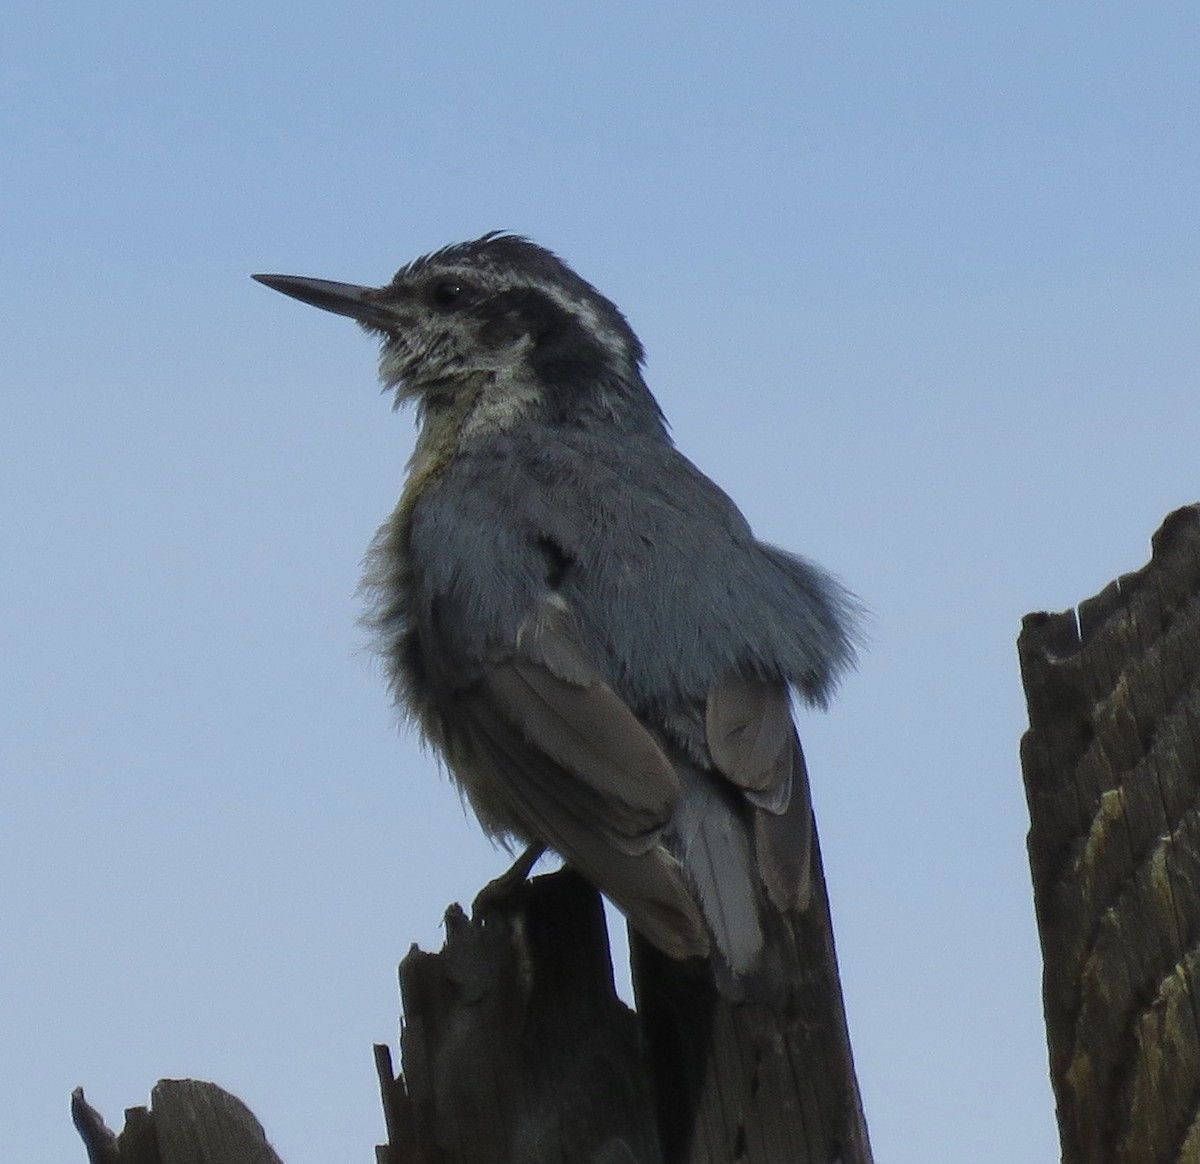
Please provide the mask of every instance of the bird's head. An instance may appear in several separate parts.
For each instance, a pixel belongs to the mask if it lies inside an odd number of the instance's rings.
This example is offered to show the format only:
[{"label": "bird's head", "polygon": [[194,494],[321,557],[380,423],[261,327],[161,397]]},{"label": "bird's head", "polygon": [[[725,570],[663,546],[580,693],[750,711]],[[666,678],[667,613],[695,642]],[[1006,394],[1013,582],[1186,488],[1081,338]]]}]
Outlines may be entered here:
[{"label": "bird's head", "polygon": [[351,317],[380,338],[380,374],[386,388],[394,390],[397,404],[413,399],[424,416],[453,411],[469,397],[484,407],[476,419],[493,426],[534,411],[555,422],[597,417],[607,420],[659,421],[658,410],[640,375],[643,348],[618,308],[549,251],[519,236],[493,232],[476,240],[449,246],[409,263],[385,286],[373,288],[294,276],[256,275],[258,281],[307,303]]}]

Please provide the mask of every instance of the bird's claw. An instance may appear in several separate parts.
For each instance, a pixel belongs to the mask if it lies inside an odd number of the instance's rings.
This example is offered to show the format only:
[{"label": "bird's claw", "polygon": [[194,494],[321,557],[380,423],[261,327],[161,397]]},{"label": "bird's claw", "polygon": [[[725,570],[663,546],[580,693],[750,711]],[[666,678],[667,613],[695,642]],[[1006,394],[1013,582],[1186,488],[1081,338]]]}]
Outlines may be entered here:
[{"label": "bird's claw", "polygon": [[476,919],[498,907],[526,881],[533,867],[545,851],[545,846],[537,843],[530,845],[522,852],[508,869],[483,887],[475,897],[472,903],[472,917]]}]

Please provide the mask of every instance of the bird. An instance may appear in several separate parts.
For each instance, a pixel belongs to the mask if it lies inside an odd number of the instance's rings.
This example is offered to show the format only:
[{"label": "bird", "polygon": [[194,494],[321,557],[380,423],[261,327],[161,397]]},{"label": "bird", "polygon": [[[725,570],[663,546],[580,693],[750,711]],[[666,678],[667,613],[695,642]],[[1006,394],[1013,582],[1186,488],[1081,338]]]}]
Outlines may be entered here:
[{"label": "bird", "polygon": [[[397,407],[415,405],[418,432],[398,503],[368,549],[363,582],[369,628],[397,704],[437,752],[487,834],[524,856],[514,867],[522,881],[543,849],[552,849],[615,904],[646,940],[672,960],[708,959],[736,980],[757,972],[773,916],[804,911],[813,893],[814,831],[808,773],[793,717],[793,698],[822,708],[857,657],[861,606],[833,576],[808,560],[758,540],[734,502],[678,450],[645,379],[643,346],[618,307],[549,250],[518,234],[495,231],[418,257],[379,288],[289,275],[257,274],[254,280],[303,302],[351,318],[379,340],[379,376]],[[753,393],[753,385],[736,385],[729,401]]]}]

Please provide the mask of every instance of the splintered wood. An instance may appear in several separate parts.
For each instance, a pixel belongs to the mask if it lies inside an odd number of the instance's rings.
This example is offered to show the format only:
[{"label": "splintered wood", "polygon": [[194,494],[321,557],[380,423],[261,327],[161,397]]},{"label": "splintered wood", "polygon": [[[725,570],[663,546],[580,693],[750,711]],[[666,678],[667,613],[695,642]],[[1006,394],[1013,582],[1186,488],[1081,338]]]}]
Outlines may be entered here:
[{"label": "splintered wood", "polygon": [[1044,1005],[1064,1164],[1200,1164],[1200,1004],[1195,986],[1200,944],[1200,506],[1170,514],[1153,540],[1153,560],[1137,573],[1124,575],[1074,611],[1027,616],[1018,645],[1031,725],[1022,742],[1022,760],[1031,820],[1029,851],[1044,960]]}]

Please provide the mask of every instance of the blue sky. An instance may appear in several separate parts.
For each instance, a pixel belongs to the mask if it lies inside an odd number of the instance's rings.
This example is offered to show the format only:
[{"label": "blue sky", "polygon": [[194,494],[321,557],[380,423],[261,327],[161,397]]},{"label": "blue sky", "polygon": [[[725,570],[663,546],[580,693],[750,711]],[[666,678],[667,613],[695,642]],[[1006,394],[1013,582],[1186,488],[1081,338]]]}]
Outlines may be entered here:
[{"label": "blue sky", "polygon": [[375,392],[373,347],[353,325],[276,296],[247,277],[262,269],[378,283],[416,253],[502,227],[552,246],[622,307],[648,347],[648,375],[682,448],[737,499],[762,537],[810,555],[838,573],[872,609],[871,649],[828,715],[803,715],[860,1082],[879,1159],[899,1164],[970,1158],[983,1164],[1056,1160],[1017,750],[1025,719],[1013,643],[1024,612],[1068,607],[1148,557],[1148,538],[1168,510],[1197,499],[1199,21],[1193,4],[671,4],[651,6],[166,3],[48,6],[17,0],[0,43],[2,397],[0,436],[0,927],[8,940],[0,986],[0,1122],[12,1158],[36,1164],[83,1158],[66,1113],[77,1083],[115,1124],[160,1075],[214,1078],[251,1104],[287,1164],[366,1158],[382,1131],[369,1044],[396,1038],[395,965],[411,942],[437,947],[441,912],[503,868],[429,758],[397,727],[355,621],[358,559],[398,494],[413,427]]}]

